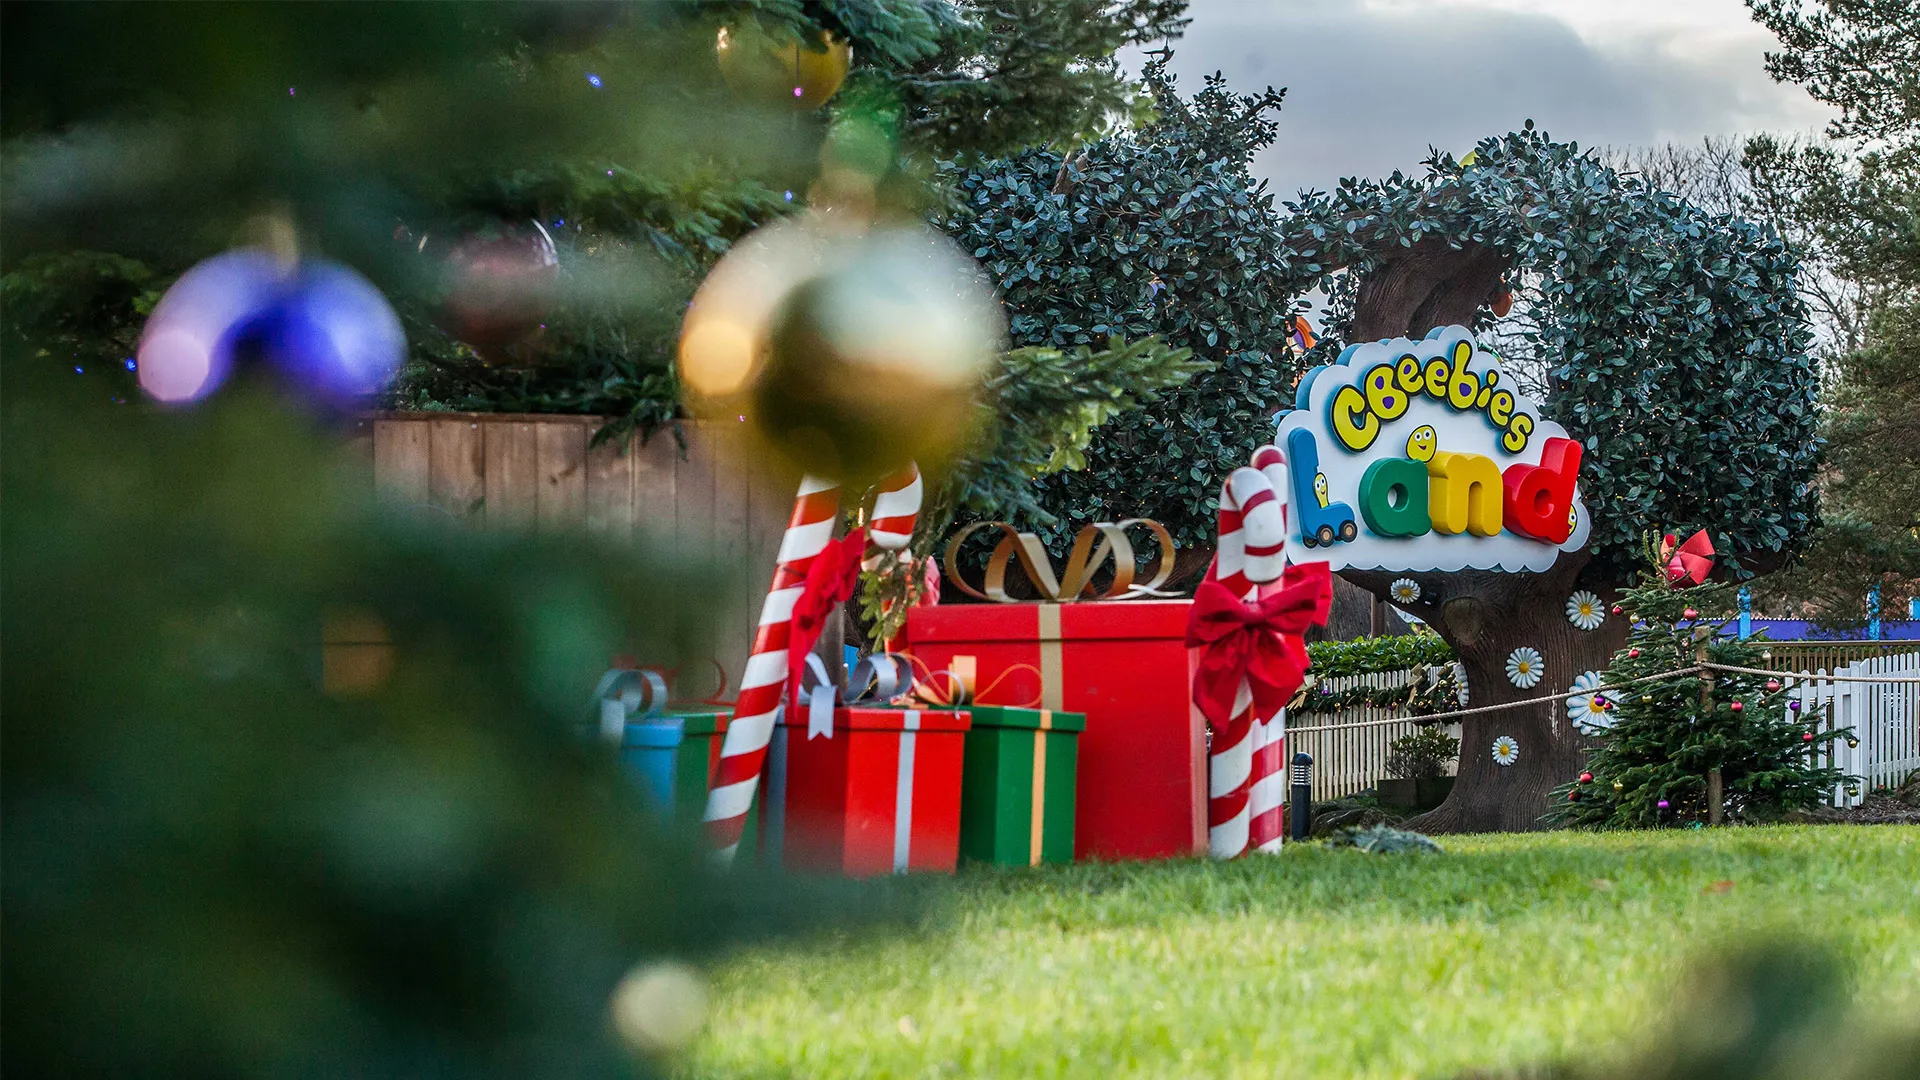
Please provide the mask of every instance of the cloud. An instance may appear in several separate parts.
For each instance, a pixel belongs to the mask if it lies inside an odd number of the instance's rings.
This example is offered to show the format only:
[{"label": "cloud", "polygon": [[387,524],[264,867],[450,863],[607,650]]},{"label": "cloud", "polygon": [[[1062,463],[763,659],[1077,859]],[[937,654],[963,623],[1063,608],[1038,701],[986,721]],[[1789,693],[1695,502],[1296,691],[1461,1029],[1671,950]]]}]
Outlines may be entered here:
[{"label": "cloud", "polygon": [[1415,171],[1430,145],[1462,154],[1481,138],[1517,129],[1529,117],[1556,138],[1591,145],[1641,145],[1763,130],[1803,130],[1819,126],[1828,115],[1796,87],[1774,84],[1762,67],[1761,54],[1774,42],[1732,2],[1718,23],[1700,16],[1664,23],[1595,22],[1578,26],[1555,14],[1496,6],[1500,0],[1410,4],[1359,0],[1289,0],[1273,4],[1228,0],[1196,0],[1189,34],[1176,45],[1172,69],[1187,92],[1197,89],[1208,72],[1223,70],[1231,86],[1244,92],[1270,83],[1288,87],[1279,143],[1256,158],[1255,168],[1284,199],[1303,187],[1331,188],[1341,176],[1379,177],[1398,169]]}]

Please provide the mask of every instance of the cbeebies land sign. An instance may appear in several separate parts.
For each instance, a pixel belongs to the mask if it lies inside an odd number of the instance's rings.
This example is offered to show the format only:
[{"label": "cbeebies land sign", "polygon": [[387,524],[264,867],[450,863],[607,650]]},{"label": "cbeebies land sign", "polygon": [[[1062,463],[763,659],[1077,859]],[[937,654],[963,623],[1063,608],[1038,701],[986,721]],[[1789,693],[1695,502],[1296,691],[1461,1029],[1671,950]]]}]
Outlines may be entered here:
[{"label": "cbeebies land sign", "polygon": [[1325,561],[1332,569],[1545,571],[1560,553],[1584,547],[1592,525],[1577,488],[1582,448],[1557,424],[1541,419],[1537,404],[1517,393],[1494,353],[1482,350],[1469,329],[1453,326],[1435,329],[1422,340],[1396,339],[1347,347],[1336,362],[1306,372],[1296,392],[1296,407],[1278,416],[1278,443],[1287,457],[1291,477],[1288,558],[1294,562]]}]

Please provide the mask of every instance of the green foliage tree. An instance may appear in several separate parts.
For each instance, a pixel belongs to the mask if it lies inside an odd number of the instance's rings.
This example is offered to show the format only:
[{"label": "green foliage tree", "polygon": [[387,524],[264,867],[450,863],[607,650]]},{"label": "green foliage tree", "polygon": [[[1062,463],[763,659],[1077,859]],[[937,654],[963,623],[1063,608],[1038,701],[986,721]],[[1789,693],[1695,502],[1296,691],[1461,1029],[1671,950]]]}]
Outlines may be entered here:
[{"label": "green foliage tree", "polygon": [[[763,0],[735,3],[28,5],[7,9],[4,102],[9,216],[21,215],[0,270],[12,274],[32,252],[53,260],[118,256],[150,287],[162,287],[194,261],[237,241],[246,220],[268,210],[291,218],[306,243],[346,258],[385,288],[408,326],[413,362],[390,402],[403,407],[595,413],[615,418],[605,437],[670,421],[678,403],[672,360],[680,313],[706,271],[741,234],[804,203],[824,155],[876,154],[887,199],[912,207],[928,198],[919,179],[935,159],[1090,138],[1140,109],[1139,88],[1115,63],[1117,50],[1179,36],[1185,0],[1023,0],[992,4],[968,0]],[[437,254],[465,240],[537,223],[554,236],[561,291],[530,340],[483,358],[439,317],[452,281]],[[741,101],[724,87],[713,55],[717,29],[750,21],[774,37],[831,31],[852,43],[855,67],[841,93],[820,113],[796,114],[786,103]],[[7,289],[45,293],[88,272],[42,268]],[[111,297],[98,317],[137,327],[140,313]],[[83,307],[78,281],[46,307]],[[147,166],[122,175],[116,163],[133,157]],[[154,56],[151,40],[182,43]]]},{"label": "green foliage tree", "polygon": [[1033,480],[1057,472],[1085,467],[1085,454],[1097,428],[1111,418],[1149,402],[1208,367],[1153,337],[1129,345],[1113,336],[1099,352],[1084,344],[1070,350],[1033,345],[1004,352],[979,401],[976,439],[931,484],[913,542],[896,558],[883,558],[864,582],[860,614],[874,642],[888,641],[901,627],[907,610],[924,594],[926,561],[936,555],[954,516],[1050,518]]},{"label": "green foliage tree", "polygon": [[1758,669],[1763,663],[1764,640],[1721,637],[1735,585],[1719,582],[1673,589],[1656,568],[1624,594],[1625,617],[1636,622],[1627,647],[1614,656],[1603,682],[1620,690],[1605,694],[1606,709],[1587,713],[1584,725],[1594,733],[1582,778],[1557,787],[1550,820],[1575,827],[1641,828],[1709,821],[1712,816],[1710,774],[1718,773],[1723,812],[1733,821],[1764,821],[1821,803],[1847,777],[1817,760],[1834,740],[1851,737],[1851,730],[1819,731],[1790,707],[1783,682],[1770,676],[1721,671],[1657,677],[1694,666],[1703,654],[1708,663]]},{"label": "green foliage tree", "polygon": [[[478,533],[377,508],[327,433],[268,397],[241,388],[190,417],[109,405],[80,380],[20,364],[7,378],[0,616],[7,650],[2,807],[9,1074],[259,1076],[316,1069],[343,1074],[505,1077],[558,1070],[577,1077],[651,1075],[661,1070],[615,1038],[609,1005],[618,981],[634,966],[671,959],[699,964],[732,944],[873,912],[878,897],[799,891],[747,869],[732,877],[714,871],[693,828],[665,829],[607,750],[589,737],[592,685],[613,652],[630,650],[664,666],[706,634],[707,576],[648,551]],[[320,633],[330,609],[379,619],[395,643],[392,673],[379,688],[349,697],[322,692]]]},{"label": "green foliage tree", "polygon": [[1234,96],[1217,76],[1192,101],[1183,101],[1157,64],[1145,75],[1160,114],[1153,124],[1072,150],[1046,149],[948,169],[957,199],[940,224],[983,264],[1002,292],[1015,345],[1071,349],[1117,334],[1132,340],[1154,335],[1204,361],[1210,368],[1143,409],[1112,419],[1095,433],[1085,453],[1086,468],[1044,477],[1033,505],[1013,506],[1021,526],[1061,541],[1085,522],[1143,516],[1162,520],[1181,547],[1211,550],[1218,477],[1247,461],[1299,371],[1284,346],[1297,290],[1271,240],[1280,222],[1272,197],[1247,171],[1250,156],[1273,140],[1280,93]]},{"label": "green foliage tree", "polygon": [[1774,78],[1801,84],[1812,96],[1841,110],[1827,132],[1837,142],[1831,147],[1797,147],[1762,137],[1748,144],[1748,169],[1770,180],[1764,187],[1779,215],[1800,224],[1799,248],[1818,269],[1853,284],[1858,294],[1848,333],[1837,335],[1828,353],[1834,373],[1824,431],[1831,445],[1823,485],[1827,519],[1802,564],[1769,585],[1777,598],[1807,604],[1826,622],[1857,625],[1867,618],[1867,596],[1876,592],[1883,610],[1897,610],[1920,593],[1920,464],[1914,436],[1920,433],[1920,210],[1920,9],[1899,0],[1823,0],[1809,5],[1771,0],[1748,0],[1755,18],[1778,36],[1782,49],[1767,56]]},{"label": "green foliage tree", "polygon": [[[1614,171],[1577,146],[1553,142],[1529,125],[1524,131],[1479,143],[1470,166],[1443,154],[1428,161],[1424,176],[1343,182],[1336,192],[1309,195],[1282,224],[1280,273],[1330,290],[1329,320],[1315,359],[1331,360],[1343,343],[1420,335],[1436,325],[1488,325],[1487,300],[1504,278],[1530,274],[1534,320],[1527,347],[1546,364],[1544,411],[1583,443],[1582,492],[1599,509],[1588,549],[1561,556],[1548,572],[1415,574],[1422,600],[1408,606],[1452,644],[1465,668],[1472,706],[1532,699],[1505,678],[1505,661],[1516,647],[1537,648],[1546,659],[1546,687],[1566,687],[1578,673],[1602,667],[1627,632],[1617,616],[1592,633],[1573,629],[1563,611],[1575,588],[1593,589],[1608,605],[1633,578],[1642,533],[1707,524],[1744,574],[1775,568],[1800,549],[1814,527],[1818,372],[1809,355],[1805,311],[1794,292],[1796,259],[1766,225],[1708,213]],[[1578,771],[1579,738],[1537,705],[1464,717],[1461,777],[1448,801],[1421,823],[1427,828],[1520,829],[1534,827],[1550,788]],[[1342,576],[1384,598],[1397,573],[1343,571]],[[1497,767],[1488,749],[1503,734],[1521,743],[1517,765]]]},{"label": "green foliage tree", "polygon": [[[402,299],[429,297],[435,284],[395,222],[441,221],[475,177],[556,161],[604,161],[615,176],[677,176],[718,161],[771,191],[794,139],[791,115],[766,124],[728,97],[710,70],[714,11],[669,5],[102,4],[0,6],[5,409],[0,628],[7,654],[0,809],[8,999],[5,1068],[20,1075],[650,1075],[663,1070],[616,1041],[608,1005],[622,975],[641,962],[710,958],[731,944],[857,912],[866,901],[711,869],[693,829],[669,830],[643,808],[607,751],[584,737],[595,679],[618,651],[664,664],[701,650],[712,577],[648,549],[464,532],[378,508],[328,432],[239,376],[197,412],[133,404],[128,360],[144,312],[180,268],[264,229],[359,266]],[[322,691],[320,627],[335,608],[377,619],[395,646],[391,677],[362,697]],[[606,241],[586,276],[618,296],[648,298],[662,271],[639,247]]]}]

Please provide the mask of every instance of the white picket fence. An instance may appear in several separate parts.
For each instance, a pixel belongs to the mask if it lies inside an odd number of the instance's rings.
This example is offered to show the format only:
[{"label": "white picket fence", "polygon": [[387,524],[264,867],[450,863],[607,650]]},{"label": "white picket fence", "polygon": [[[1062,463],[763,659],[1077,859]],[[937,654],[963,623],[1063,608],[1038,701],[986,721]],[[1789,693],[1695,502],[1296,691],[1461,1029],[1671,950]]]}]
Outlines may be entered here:
[{"label": "white picket fence", "polygon": [[[1365,706],[1330,714],[1302,715],[1297,722],[1289,715],[1286,731],[1288,756],[1304,751],[1313,757],[1312,791],[1316,801],[1330,800],[1367,791],[1387,775],[1385,765],[1392,741],[1420,729],[1414,718],[1397,709]],[[1424,668],[1328,678],[1319,686],[1336,693],[1364,686],[1380,686],[1412,689],[1414,682],[1426,679]],[[1457,738],[1460,731],[1456,724],[1447,730]]]},{"label": "white picket fence", "polygon": [[1800,718],[1816,730],[1853,729],[1853,745],[1843,738],[1827,744],[1820,761],[1861,779],[1859,786],[1838,785],[1831,798],[1834,806],[1855,806],[1876,788],[1898,786],[1920,769],[1920,682],[1890,683],[1838,681],[1837,676],[1855,679],[1920,677],[1920,651],[1873,657],[1831,670],[1819,669],[1812,677],[1792,682],[1790,696],[1800,704]]},{"label": "white picket fence", "polygon": [[[1839,784],[1831,795],[1834,806],[1856,806],[1876,788],[1898,786],[1920,768],[1920,683],[1849,682],[1837,678],[1920,678],[1920,651],[1870,657],[1789,682],[1789,695],[1801,703],[1800,720],[1816,730],[1853,729],[1854,746],[1842,738],[1825,745],[1819,761],[1861,779],[1858,785]],[[1393,740],[1420,729],[1413,717],[1393,708],[1361,707],[1330,715],[1303,716],[1287,725],[1287,755],[1303,751],[1314,757],[1313,792],[1317,802],[1365,792],[1386,775],[1385,763]],[[1424,677],[1422,669],[1329,678],[1322,685],[1338,693],[1363,685],[1403,688]],[[1460,735],[1458,724],[1448,727],[1449,734]]]}]

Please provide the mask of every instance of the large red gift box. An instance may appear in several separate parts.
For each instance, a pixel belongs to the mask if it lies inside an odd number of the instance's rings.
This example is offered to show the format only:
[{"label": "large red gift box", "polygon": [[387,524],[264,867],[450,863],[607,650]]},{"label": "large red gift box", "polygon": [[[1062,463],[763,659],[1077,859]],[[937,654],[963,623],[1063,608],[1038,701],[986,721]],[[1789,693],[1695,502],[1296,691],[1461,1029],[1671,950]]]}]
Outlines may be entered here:
[{"label": "large red gift box", "polygon": [[982,704],[1036,704],[1041,708],[1084,713],[1087,721],[1079,743],[1075,857],[1112,859],[1184,856],[1206,851],[1205,724],[1190,700],[1190,670],[1185,638],[1190,600],[1131,600],[1103,602],[934,605],[911,610],[905,634],[908,649],[932,672],[966,667],[970,656]]},{"label": "large red gift box", "polygon": [[958,857],[963,751],[971,716],[967,711],[844,706],[834,709],[832,735],[809,737],[807,709],[792,710],[776,730],[765,789],[767,810],[766,849],[786,868],[860,877],[913,871],[954,872]]}]

